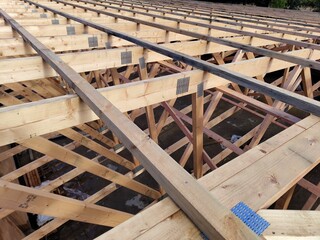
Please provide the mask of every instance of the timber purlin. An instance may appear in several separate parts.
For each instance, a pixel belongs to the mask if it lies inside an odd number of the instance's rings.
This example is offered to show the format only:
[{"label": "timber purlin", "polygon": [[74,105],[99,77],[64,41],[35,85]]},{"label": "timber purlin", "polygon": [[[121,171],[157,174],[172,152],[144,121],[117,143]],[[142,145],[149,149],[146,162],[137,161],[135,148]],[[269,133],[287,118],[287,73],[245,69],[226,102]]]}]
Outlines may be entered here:
[{"label": "timber purlin", "polygon": [[[17,169],[12,169],[0,178],[0,219],[8,219],[13,224],[12,231],[21,236],[19,222],[11,221],[11,214],[19,211],[54,216],[54,220],[28,235],[24,239],[41,239],[71,220],[106,226],[113,228],[97,239],[256,239],[260,238],[230,211],[238,202],[242,202],[269,222],[270,226],[262,234],[262,239],[303,237],[319,238],[319,210],[318,202],[319,194],[319,179],[310,180],[306,175],[319,165],[320,157],[319,121],[320,103],[313,98],[319,95],[320,82],[315,70],[320,70],[319,16],[314,13],[297,14],[287,11],[190,1],[116,0],[7,0],[0,3],[0,146],[5,146],[0,155],[0,166],[13,166],[13,158],[18,159],[20,153],[36,151],[44,155]],[[101,206],[96,203],[120,188],[129,189],[150,199],[150,206],[134,216],[128,213]],[[51,192],[86,172],[109,181],[107,185],[82,201],[61,196]],[[55,161],[73,166],[71,171],[62,174],[47,185],[36,189],[18,184],[17,179],[23,175],[26,179],[37,175],[40,168],[50,166]],[[241,136],[234,143],[228,128],[223,134],[219,130],[220,124],[237,124],[238,115],[243,115],[253,122],[241,129]],[[303,207],[306,212],[286,210],[295,198],[297,184],[311,193]],[[158,190],[139,182],[137,176],[146,171],[160,184]],[[173,123],[183,134],[163,142]],[[207,142],[211,140],[226,148],[222,150],[208,149]],[[79,150],[82,146],[94,152],[96,157],[91,159]],[[139,117],[145,119],[147,128],[143,130],[134,121]],[[57,135],[72,141],[63,146],[56,142]],[[104,165],[105,160],[121,167],[125,173]],[[277,126],[279,133],[267,140],[272,126]],[[267,209],[274,203],[279,210]]]}]

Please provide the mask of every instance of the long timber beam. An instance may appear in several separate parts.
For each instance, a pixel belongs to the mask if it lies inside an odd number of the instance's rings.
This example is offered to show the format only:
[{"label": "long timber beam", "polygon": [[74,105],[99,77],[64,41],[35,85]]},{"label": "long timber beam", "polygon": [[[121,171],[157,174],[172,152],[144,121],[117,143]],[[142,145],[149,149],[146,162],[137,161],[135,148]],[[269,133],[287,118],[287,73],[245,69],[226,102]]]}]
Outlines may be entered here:
[{"label": "long timber beam", "polygon": [[[105,48],[107,43],[108,42],[112,43],[112,47],[121,47],[133,45],[133,44],[127,41],[118,38],[112,37],[108,39],[106,34],[97,34],[84,34],[55,36],[45,37],[39,37],[38,39],[54,52],[59,52],[71,50],[90,49],[101,48]],[[25,48],[22,40],[14,38],[9,39],[5,38],[0,40],[0,52],[1,56],[12,56],[34,54],[35,52],[33,49]],[[257,46],[259,47],[267,45],[276,44],[277,42],[255,38],[256,37],[251,38],[246,36],[234,36],[232,40],[246,44],[250,44],[253,46]],[[153,42],[161,42],[173,40],[179,41],[184,40],[178,35],[173,38],[169,35],[167,39],[164,33],[158,37],[147,38],[143,36],[140,37]],[[237,49],[223,45],[210,43],[206,53],[212,53],[235,49]],[[97,38],[97,44],[93,46],[90,46],[88,41],[91,36]],[[277,38],[281,36],[281,34],[270,33],[268,36]],[[170,47],[170,44],[174,46],[179,45],[176,43],[164,44],[164,45]],[[187,41],[183,44],[195,44],[192,42],[187,42]],[[136,31],[136,36],[139,37],[140,33]],[[51,32],[56,29],[55,28],[49,28]],[[299,40],[305,40],[305,38],[300,37]],[[199,43],[201,41],[195,41]],[[70,44],[71,41],[74,44]]]},{"label": "long timber beam", "polygon": [[[163,186],[166,191],[194,222],[209,238],[222,239],[226,238],[247,239],[259,239],[254,233],[229,210],[223,207],[216,199],[209,195],[205,189],[199,186],[197,182],[153,141],[141,130],[124,115],[77,73],[34,37],[29,33],[7,14],[1,10],[1,14],[12,27],[16,31],[36,50],[41,57],[51,65],[76,92],[81,98],[104,122],[112,132],[116,134],[133,155],[140,161],[151,175]],[[230,225],[234,226],[230,232]],[[226,221],[221,222],[222,218]],[[208,207],[203,206],[208,205]]]},{"label": "long timber beam", "polygon": [[0,206],[18,211],[28,212],[56,217],[64,219],[69,219],[113,227],[129,219],[132,215],[127,213],[88,203],[84,203],[81,201],[68,198],[51,193],[47,193],[40,190],[30,188],[16,184],[0,180]]},{"label": "long timber beam", "polygon": [[[37,136],[94,120],[98,118],[88,107],[75,96],[62,96],[32,103],[22,104],[15,106],[3,108],[0,109],[0,117],[5,124],[0,130],[1,137],[0,140],[0,145],[4,145],[29,138],[31,136]],[[199,70],[194,70],[156,78],[128,84],[110,87],[99,90],[104,96],[123,112],[130,111],[141,107],[145,107],[149,104],[155,104],[178,97],[191,94],[196,92],[197,86],[203,78],[203,72]],[[265,57],[244,61],[236,62],[224,65],[225,68],[238,73],[253,77],[267,73],[281,70],[293,66],[293,64]],[[228,84],[229,82],[210,73],[204,81],[204,90]],[[189,78],[189,89],[185,93],[177,94],[177,80],[183,78]],[[305,57],[309,54],[309,50],[301,50],[288,53]],[[133,61],[138,62],[138,57],[133,57]],[[320,57],[315,55],[315,59]],[[72,63],[71,67],[76,67]],[[26,74],[20,76],[26,77]],[[86,70],[94,70],[90,68]],[[19,118],[15,117],[19,114]],[[252,71],[253,67],[255,71]]]},{"label": "long timber beam", "polygon": [[[97,70],[124,66],[127,65],[121,62],[121,54],[124,52],[131,52],[132,57],[130,64],[138,64],[141,57],[144,57],[146,63],[167,60],[171,58],[151,51],[146,51],[141,47],[131,47],[129,48],[119,48],[103,50],[97,50],[77,53],[67,53],[59,55],[64,61],[69,63],[77,72],[81,72]],[[17,82],[40,79],[57,76],[57,73],[51,69],[48,65],[42,61],[39,56],[32,57],[5,59],[0,59],[0,84],[3,84]],[[250,60],[257,66],[256,70],[257,74],[244,74],[252,77],[265,74],[267,72],[272,72],[296,65],[295,64],[275,59],[264,57],[256,59],[258,61]],[[206,53],[206,43],[202,41],[191,42],[164,44],[163,47],[181,51],[185,47],[184,53],[192,56],[201,55]],[[285,53],[291,56],[296,56],[301,58],[310,56],[311,50],[306,49]],[[214,53],[222,51],[234,50],[234,48],[225,47],[224,49],[221,45],[212,45],[208,47],[208,52]],[[316,60],[320,59],[320,51],[318,51],[313,53],[310,59]],[[84,61],[87,59],[97,59],[95,63]],[[269,66],[264,65],[267,58]],[[18,64],[20,67],[16,68]]]},{"label": "long timber beam", "polygon": [[[64,219],[60,219],[56,218],[39,229],[28,235],[24,240],[28,240],[39,239],[44,237],[68,221],[68,220]],[[83,201],[86,203],[95,203],[99,201],[105,197],[106,196],[110,194],[118,188],[117,184],[111,183],[85,200]],[[131,174],[133,178],[137,176],[138,176],[146,170],[143,169],[133,174],[130,171],[128,175]]]},{"label": "long timber beam", "polygon": [[[37,136],[71,127],[98,119],[97,115],[76,96],[72,95],[70,96],[64,96],[8,107],[0,108],[0,115],[2,120],[3,126],[0,131],[1,136],[0,141],[0,145],[4,145],[30,138],[30,136]],[[102,95],[116,106],[120,111],[125,112],[137,109],[141,107],[145,107],[151,104],[155,104],[178,97],[191,94],[197,92],[197,85],[201,83],[201,79],[203,79],[203,72],[199,70],[191,71],[133,83],[129,83],[125,85],[114,86],[99,90]],[[204,81],[204,89],[210,89],[219,86],[228,84],[229,82],[223,79],[211,75],[210,78]],[[189,89],[185,93],[177,94],[177,80],[185,78],[189,78]],[[19,118],[15,117],[19,114]]]},{"label": "long timber beam", "polygon": [[33,137],[33,138],[20,142],[21,145],[35,150],[44,154],[55,158],[66,163],[74,166],[84,171],[87,171],[100,177],[113,182],[149,197],[155,199],[160,198],[161,194],[155,190],[125,176],[117,172],[98,163],[94,162],[87,158],[70,150],[64,148],[52,142],[41,137]]}]

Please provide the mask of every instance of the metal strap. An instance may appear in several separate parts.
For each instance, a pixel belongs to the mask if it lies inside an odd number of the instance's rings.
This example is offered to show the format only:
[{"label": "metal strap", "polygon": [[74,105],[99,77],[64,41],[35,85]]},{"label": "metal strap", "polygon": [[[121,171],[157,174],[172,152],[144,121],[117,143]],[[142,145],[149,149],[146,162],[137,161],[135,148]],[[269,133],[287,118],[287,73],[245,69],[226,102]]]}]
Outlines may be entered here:
[{"label": "metal strap", "polygon": [[177,80],[177,85],[176,94],[179,95],[177,94],[182,94],[186,92],[188,92],[189,88],[190,77],[184,77],[186,78],[181,78]]}]

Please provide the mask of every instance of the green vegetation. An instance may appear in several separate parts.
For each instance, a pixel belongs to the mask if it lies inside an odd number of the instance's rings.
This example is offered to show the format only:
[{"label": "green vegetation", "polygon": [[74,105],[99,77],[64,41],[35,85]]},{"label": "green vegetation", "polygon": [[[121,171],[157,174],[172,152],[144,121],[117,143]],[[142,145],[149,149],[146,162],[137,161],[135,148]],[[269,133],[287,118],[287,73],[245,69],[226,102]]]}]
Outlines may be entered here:
[{"label": "green vegetation", "polygon": [[317,11],[320,11],[320,0],[271,0],[269,4],[270,7],[279,8],[298,9],[302,7],[308,7],[312,8]]},{"label": "green vegetation", "polygon": [[277,8],[285,8],[287,5],[287,0],[271,0],[270,5],[270,7]]},{"label": "green vegetation", "polygon": [[280,8],[291,9],[307,8],[311,8],[311,10],[318,11],[320,12],[320,0],[205,0],[203,1],[219,2],[228,3],[253,4],[257,6]]}]

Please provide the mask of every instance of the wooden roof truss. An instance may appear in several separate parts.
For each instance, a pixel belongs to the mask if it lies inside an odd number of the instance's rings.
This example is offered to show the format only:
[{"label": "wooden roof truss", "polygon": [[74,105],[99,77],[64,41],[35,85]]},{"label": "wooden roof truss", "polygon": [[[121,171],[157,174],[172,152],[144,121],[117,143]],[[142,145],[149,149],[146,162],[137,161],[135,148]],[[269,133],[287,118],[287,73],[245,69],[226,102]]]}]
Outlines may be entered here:
[{"label": "wooden roof truss", "polygon": [[[303,178],[316,167],[320,160],[320,104],[315,98],[319,97],[320,83],[313,73],[320,70],[319,15],[307,12],[297,16],[296,12],[189,1],[79,0],[17,0],[0,2],[0,167],[0,220],[19,212],[25,212],[53,216],[54,220],[28,235],[24,239],[40,239],[70,220],[86,222],[115,228],[102,235],[97,239],[203,239],[204,235],[211,239],[246,239],[288,237],[320,237],[320,219],[318,201],[320,193],[319,185]],[[122,186],[152,199],[152,206],[134,216],[128,213],[95,204]],[[87,171],[111,183],[82,201],[62,196],[52,191]],[[260,122],[234,142],[214,131],[214,127],[242,112],[261,118]],[[272,224],[261,236],[256,235],[229,210],[241,200]],[[34,188],[39,169],[55,159],[74,168],[39,189]],[[173,122],[185,136],[163,149],[157,145],[163,129]],[[301,211],[287,211],[296,185],[308,190],[311,194]],[[4,167],[22,152],[31,150],[43,154],[26,165],[6,171]],[[218,153],[209,155],[204,146],[204,136],[211,138],[225,148]],[[161,187],[157,190],[140,182],[136,177],[147,170]],[[271,124],[283,131],[263,142],[265,135]],[[125,174],[102,164],[104,158],[126,169]],[[176,101],[189,94],[192,103],[178,110]],[[76,151],[81,145],[98,154],[92,159]],[[145,116],[148,128],[142,130],[134,122],[139,116]],[[71,141],[65,145],[60,145],[53,139],[62,135]],[[192,175],[183,169],[192,156],[193,165]],[[291,108],[303,110],[304,118],[292,114]],[[27,187],[18,184],[17,179],[24,175]],[[238,156],[224,165],[223,160],[233,154]],[[184,153],[177,159],[172,157],[180,148]],[[219,113],[221,103],[232,106]],[[120,153],[128,150],[133,155],[129,159]],[[270,82],[266,75],[280,75]],[[277,210],[267,209],[275,202]],[[154,116],[156,110],[161,112],[159,117]]]}]

